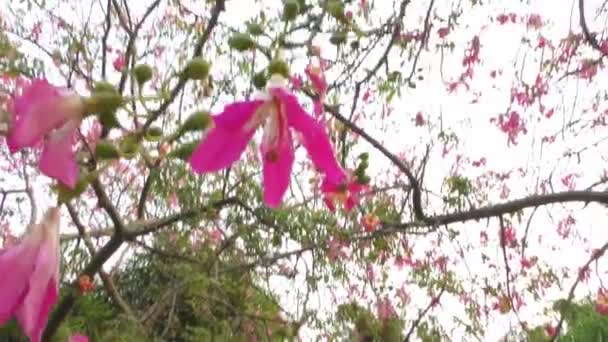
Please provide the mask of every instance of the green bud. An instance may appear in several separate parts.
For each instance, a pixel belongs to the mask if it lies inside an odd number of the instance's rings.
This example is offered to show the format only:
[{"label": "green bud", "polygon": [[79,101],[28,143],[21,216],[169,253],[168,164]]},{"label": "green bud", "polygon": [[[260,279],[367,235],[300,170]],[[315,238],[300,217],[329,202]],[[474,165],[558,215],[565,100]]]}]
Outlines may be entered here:
[{"label": "green bud", "polygon": [[263,27],[260,24],[251,22],[249,23],[247,23],[247,29],[250,34],[256,36],[258,36],[264,33]]},{"label": "green bud", "polygon": [[103,81],[99,81],[101,82],[96,82],[92,91],[93,92],[107,92],[118,93],[115,87],[111,83]]},{"label": "green bud", "polygon": [[135,78],[139,86],[141,86],[147,82],[152,79],[153,73],[153,71],[151,67],[145,64],[136,65],[133,71]]},{"label": "green bud", "polygon": [[90,178],[86,175],[81,175],[74,188],[75,189],[71,189],[61,183],[58,183],[55,188],[58,196],[58,201],[61,203],[68,203],[73,199],[79,197],[86,189],[90,182]]},{"label": "green bud", "polygon": [[369,164],[367,159],[362,159],[360,162],[359,167],[364,170],[368,168]]},{"label": "green bud", "polygon": [[342,31],[337,31],[333,33],[332,34],[330,38],[330,43],[334,44],[335,45],[340,45],[346,42],[347,40],[347,36],[346,32]]},{"label": "green bud", "polygon": [[360,175],[362,176],[357,175],[357,183],[364,185],[366,185],[370,183],[371,179],[369,176],[365,175]]},{"label": "green bud", "polygon": [[104,91],[93,91],[92,95],[84,100],[86,109],[84,110],[88,113],[112,113],[116,111],[119,107],[123,105],[123,98],[118,92],[112,91]]},{"label": "green bud", "polygon": [[266,86],[267,80],[264,70],[260,72],[256,73],[253,78],[253,83],[254,85],[257,89],[261,89]]},{"label": "green bud", "polygon": [[237,33],[230,38],[229,37],[228,44],[229,46],[237,50],[242,52],[253,48],[256,46],[254,41],[249,34],[243,33]]},{"label": "green bud", "polygon": [[298,1],[296,0],[286,0],[284,5],[283,16],[283,20],[287,21],[291,21],[295,19],[298,14],[300,10]]},{"label": "green bud", "polygon": [[184,69],[183,74],[186,78],[196,80],[203,80],[208,77],[210,68],[210,64],[201,57],[198,57],[191,60]]},{"label": "green bud", "polygon": [[95,154],[96,158],[103,160],[117,159],[120,158],[120,154],[118,150],[113,143],[109,141],[104,139],[97,142],[95,148]]},{"label": "green bud", "polygon": [[362,160],[368,160],[369,158],[369,154],[368,152],[364,152],[360,154],[358,158]]},{"label": "green bud", "polygon": [[278,59],[273,59],[270,63],[268,67],[268,74],[272,76],[272,75],[277,74],[284,76],[285,78],[289,78],[289,68],[287,64],[283,61]]},{"label": "green bud", "polygon": [[205,111],[198,111],[193,114],[187,118],[180,128],[180,131],[182,134],[186,132],[203,130],[207,128],[211,125],[212,121],[211,117],[209,112]]},{"label": "green bud", "polygon": [[160,141],[163,136],[163,132],[161,128],[153,126],[153,127],[148,128],[148,129],[145,134],[145,139],[153,142]]},{"label": "green bud", "polygon": [[132,158],[137,154],[139,147],[139,142],[136,136],[134,135],[129,135],[124,138],[120,143],[120,147],[119,147],[121,155],[127,159],[131,159]]},{"label": "green bud", "polygon": [[173,158],[181,159],[184,160],[188,160],[198,145],[198,142],[190,142],[192,143],[188,143],[181,145],[177,147],[168,154],[168,157]]},{"label": "green bud", "polygon": [[306,10],[306,1],[304,0],[298,0],[300,14],[304,14]]},{"label": "green bud", "polygon": [[113,128],[120,127],[120,125],[116,116],[114,112],[100,112],[98,116],[99,121],[103,127],[110,129]]},{"label": "green bud", "polygon": [[346,18],[344,12],[344,7],[343,3],[339,0],[328,0],[326,8],[327,11],[330,15],[338,20],[342,21],[346,20]]}]

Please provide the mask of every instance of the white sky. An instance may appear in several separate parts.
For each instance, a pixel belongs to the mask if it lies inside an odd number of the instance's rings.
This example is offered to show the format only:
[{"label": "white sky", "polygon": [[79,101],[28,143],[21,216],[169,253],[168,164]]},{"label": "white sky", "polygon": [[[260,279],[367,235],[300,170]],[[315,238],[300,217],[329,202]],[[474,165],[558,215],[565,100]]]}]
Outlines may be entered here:
[{"label": "white sky", "polygon": [[[448,94],[440,77],[440,54],[424,50],[419,66],[424,69],[425,80],[413,91],[405,89],[401,97],[392,101],[393,114],[383,121],[377,119],[381,111],[380,104],[365,106],[365,119],[356,122],[394,153],[421,158],[426,143],[437,138],[438,128],[415,127],[412,120],[420,110],[433,125],[438,124],[440,115],[444,127],[456,133],[462,144],[443,159],[440,145],[435,146],[428,165],[424,186],[435,193],[441,193],[444,177],[453,173],[456,155],[462,154],[474,161],[485,156],[488,167],[477,169],[464,162],[458,173],[474,178],[492,170],[504,173],[522,167],[528,172],[523,178],[515,173],[506,183],[510,189],[509,199],[515,199],[535,192],[539,181],[552,175],[555,191],[566,190],[559,180],[568,173],[577,173],[576,188],[582,189],[598,180],[604,172],[605,145],[592,146],[582,155],[580,162],[562,155],[569,148],[580,149],[606,138],[606,129],[587,130],[582,135],[568,131],[550,146],[539,144],[542,137],[559,131],[571,118],[591,121],[591,113],[585,113],[597,91],[606,89],[606,71],[601,69],[592,84],[571,77],[556,83],[557,76],[550,83],[556,87],[543,101],[548,108],[555,107],[557,112],[552,119],[537,121],[537,103],[527,111],[518,109],[527,122],[528,134],[519,136],[517,146],[507,146],[507,137],[488,120],[507,110],[516,70],[524,70],[521,76],[527,83],[533,83],[538,71],[540,52],[528,47],[520,47],[522,37],[528,37],[535,46],[539,31],[525,29],[525,25],[504,25],[490,24],[489,17],[513,11],[520,16],[538,12],[549,24],[541,28],[542,35],[555,43],[566,35],[569,29],[579,33],[577,10],[572,1],[538,0],[524,1],[490,1],[482,7],[466,11],[460,19],[461,26],[447,37],[457,45],[456,51],[445,55],[443,71],[446,80],[455,80],[463,70],[461,63],[464,49],[474,34],[480,34],[482,64],[475,67],[475,78],[471,83],[472,93],[465,93],[461,87],[455,94]],[[573,281],[572,274],[589,259],[590,251],[608,241],[608,232],[605,228],[606,213],[603,207],[591,205],[581,212],[582,204],[540,208],[533,219],[527,255],[537,255],[541,268],[550,265],[554,270],[567,269],[571,277],[564,282],[561,291],[554,286],[537,302],[529,295],[524,296],[526,304],[520,312],[520,318],[534,324],[548,323],[556,317],[542,312],[551,306],[551,301],[565,296]],[[487,230],[490,239],[487,247],[471,250],[450,269],[467,279],[469,270],[475,277],[504,282],[504,267],[498,241],[498,223],[493,219]],[[287,308],[297,308],[298,297],[293,291],[303,291],[302,277],[298,276],[293,284],[281,277],[273,277],[269,287],[284,294],[281,299]],[[501,315],[495,312],[487,323],[485,341],[495,341],[517,324],[516,315]],[[228,1],[227,11],[220,17],[223,23],[242,23],[257,12],[240,10],[245,6],[252,7],[249,0]],[[469,222],[451,227],[462,232],[457,241],[462,245],[479,245],[479,231],[486,229],[486,220],[479,223]],[[431,313],[443,323],[452,321],[453,315],[465,319],[458,300],[444,295],[441,307]],[[420,29],[427,3],[413,1],[408,7],[406,29]],[[405,309],[407,319],[428,304],[428,296],[408,285],[413,300]],[[556,232],[557,223],[571,213],[577,220],[571,240],[563,241]],[[311,307],[325,307],[331,311],[337,306],[327,306],[332,295],[327,287],[322,287],[311,299]],[[369,151],[372,173],[383,174],[389,164],[379,152]],[[605,26],[601,18],[594,21],[596,10],[603,1],[587,1],[588,24],[597,30]],[[390,281],[398,288],[412,278],[407,267],[402,270],[391,269]],[[594,294],[599,285],[598,276],[593,273],[589,282],[578,286],[577,297]],[[419,257],[432,246],[434,238],[411,238],[414,245],[414,256]],[[437,0],[437,15],[445,18],[452,2]],[[500,202],[501,183],[486,192],[491,202]],[[337,303],[346,301],[346,294],[339,284],[332,284]],[[499,269],[490,271],[481,261],[481,252],[487,254]],[[520,240],[531,210],[527,210],[522,224],[515,223],[517,236]],[[333,58],[334,48],[319,39],[325,58]],[[456,257],[456,242],[442,245],[442,252]],[[292,70],[302,74],[307,61],[301,53],[302,59],[292,65]],[[608,264],[605,258],[600,260],[599,274],[607,281]],[[432,198],[426,212],[441,212],[439,200]],[[318,332],[306,326],[302,331],[304,340],[312,339]],[[350,108],[351,98],[343,94],[341,101],[344,113]],[[467,287],[473,295],[481,298],[480,283]],[[214,73],[220,73],[227,61],[217,60],[214,64]],[[510,265],[514,271],[519,270],[519,256],[514,254]],[[133,12],[141,12],[150,1],[142,1],[140,6],[131,5]],[[471,104],[473,91],[483,92],[478,103]],[[461,340],[463,329],[459,328],[451,333],[454,340]],[[432,49],[438,40],[434,26],[429,44]],[[490,71],[501,68],[503,73],[494,80],[489,75]],[[48,196],[36,190],[40,203],[48,203]],[[370,146],[361,140],[356,150],[368,151]],[[79,9],[69,16],[76,21],[84,15]],[[375,6],[389,6],[394,2],[376,0]],[[354,264],[348,267],[356,274],[365,271]],[[526,284],[517,280],[514,285],[520,292]],[[409,74],[410,66],[406,63],[403,75]],[[38,177],[37,181],[48,184],[44,177]],[[24,21],[33,23],[35,18],[26,17]],[[372,56],[370,65],[376,62],[378,56]],[[218,103],[213,109],[219,110],[224,103]],[[114,73],[109,81],[116,81],[118,76]],[[605,100],[599,110],[607,108]],[[5,10],[4,4],[0,4],[0,12]],[[391,58],[401,61],[394,53]],[[97,23],[103,18],[93,18]],[[288,249],[298,248],[289,244]]]}]

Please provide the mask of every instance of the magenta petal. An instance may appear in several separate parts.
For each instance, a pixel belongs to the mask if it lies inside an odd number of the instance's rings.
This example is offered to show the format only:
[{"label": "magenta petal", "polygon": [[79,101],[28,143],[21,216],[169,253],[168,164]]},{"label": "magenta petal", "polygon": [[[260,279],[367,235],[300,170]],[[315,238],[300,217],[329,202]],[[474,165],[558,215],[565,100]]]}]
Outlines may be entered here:
[{"label": "magenta petal", "polygon": [[289,185],[290,181],[293,164],[295,159],[292,138],[289,130],[286,128],[282,133],[286,135],[281,144],[278,145],[276,151],[270,151],[266,143],[262,143],[261,150],[263,161],[263,175],[264,201],[266,205],[272,208],[278,207],[281,203],[284,195]]},{"label": "magenta petal", "polygon": [[210,129],[207,135],[195,150],[192,155],[189,162],[194,171],[198,173],[218,171],[229,166],[239,158],[247,146],[252,137],[257,127],[246,127],[252,118],[255,112],[264,101],[246,101],[242,102],[238,102],[225,106],[224,111],[220,114],[213,116],[214,127]]},{"label": "magenta petal", "polygon": [[79,175],[79,168],[76,162],[73,150],[73,144],[76,131],[79,125],[79,121],[72,120],[60,129],[55,131],[50,134],[45,144],[40,158],[39,165],[40,171],[46,175],[59,181],[68,187],[74,189]]},{"label": "magenta petal", "polygon": [[40,79],[34,81],[24,89],[22,94],[14,99],[11,106],[12,122],[12,126],[7,141],[10,151],[14,152],[24,147],[32,147],[38,143],[44,136],[52,130],[61,126],[70,119],[80,117],[84,110],[84,105],[77,94],[63,88],[54,87],[45,80]]},{"label": "magenta petal", "polygon": [[34,268],[35,261],[38,250],[37,246],[30,240],[26,240],[19,244],[4,250],[0,254],[0,274],[6,275],[10,275],[10,280],[6,280],[0,281],[0,326],[11,318],[25,295],[27,294],[29,277]]},{"label": "magenta petal", "polygon": [[59,210],[56,208],[48,211],[41,225],[36,228],[41,230],[36,232],[43,235],[35,262],[35,268],[30,276],[29,281],[28,291],[16,313],[17,319],[25,334],[34,342],[40,341],[41,335],[47,323],[48,316],[52,307],[56,303],[58,296],[58,279],[60,254],[59,249]]},{"label": "magenta petal", "polygon": [[298,102],[297,98],[283,89],[278,87],[271,89],[272,95],[278,97],[285,106],[287,112],[288,124],[302,134],[303,138],[303,144],[315,166],[323,172],[330,182],[338,184],[342,182],[346,177],[344,172],[336,160],[333,149],[328,136],[324,128],[307,113],[305,111]]}]

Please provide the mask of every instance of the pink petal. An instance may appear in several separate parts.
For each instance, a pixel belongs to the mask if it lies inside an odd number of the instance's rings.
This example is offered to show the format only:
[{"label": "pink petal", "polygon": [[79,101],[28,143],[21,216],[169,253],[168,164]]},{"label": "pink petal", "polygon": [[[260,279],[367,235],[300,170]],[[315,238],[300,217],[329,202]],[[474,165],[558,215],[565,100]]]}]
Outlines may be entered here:
[{"label": "pink petal", "polygon": [[252,118],[256,110],[264,101],[243,101],[227,105],[222,113],[213,117],[214,126],[195,150],[192,155],[189,162],[194,171],[198,173],[214,172],[220,170],[229,166],[238,159],[244,151],[254,134],[257,127],[246,127]]},{"label": "pink petal", "polygon": [[272,152],[276,158],[267,158],[270,151],[268,144],[263,142],[260,148],[263,160],[263,173],[264,201],[266,205],[272,208],[278,207],[281,203],[284,195],[289,185],[290,181],[293,164],[295,158],[291,133],[285,126],[283,134],[286,134],[281,144],[278,145],[276,151]]},{"label": "pink petal", "polygon": [[0,256],[0,274],[6,275],[10,273],[10,281],[4,280],[0,282],[0,326],[11,318],[26,294],[28,290],[28,283],[31,272],[35,269],[34,264],[38,250],[37,246],[32,239],[26,239],[19,244],[10,248],[1,251]]},{"label": "pink petal", "polygon": [[336,159],[328,136],[323,127],[316,121],[303,109],[294,95],[289,93],[280,87],[270,89],[272,95],[279,98],[285,106],[287,112],[288,124],[302,134],[303,138],[303,144],[315,166],[320,169],[331,182],[339,184],[346,178],[346,176]]},{"label": "pink petal", "polygon": [[24,301],[23,305],[17,313],[17,318],[25,334],[29,337],[32,342],[40,342],[43,330],[45,329],[52,306],[57,302],[58,296],[58,287],[57,280],[52,278],[45,283],[40,283],[30,282],[30,289]]},{"label": "pink petal", "polygon": [[64,127],[51,133],[45,143],[39,162],[39,170],[46,175],[59,181],[68,187],[74,189],[79,175],[79,168],[76,162],[73,150],[73,145],[76,132],[79,125],[79,121],[73,120],[66,123]]},{"label": "pink petal", "polygon": [[12,122],[12,127],[9,135],[7,138],[7,143],[12,153],[24,147],[31,147],[37,144],[44,136],[52,130],[61,126],[70,119],[81,117],[84,111],[84,104],[78,95],[66,89],[55,87],[50,84],[45,80],[41,79],[35,81],[24,89],[22,94],[14,99],[11,106]]},{"label": "pink petal", "polygon": [[24,332],[32,341],[36,342],[40,341],[41,335],[47,323],[48,316],[52,307],[56,303],[58,296],[58,279],[60,255],[59,246],[59,212],[58,208],[53,208],[48,211],[41,225],[35,228],[39,229],[38,233],[42,235],[42,239],[35,263],[35,268],[29,279],[29,285],[27,294],[16,313],[17,319]]}]

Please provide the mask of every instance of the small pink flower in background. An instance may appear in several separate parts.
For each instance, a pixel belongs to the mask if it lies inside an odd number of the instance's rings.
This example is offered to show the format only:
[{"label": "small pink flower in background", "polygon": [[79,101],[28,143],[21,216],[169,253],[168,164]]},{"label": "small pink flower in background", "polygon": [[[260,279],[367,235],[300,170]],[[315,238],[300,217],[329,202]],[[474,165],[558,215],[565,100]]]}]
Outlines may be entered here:
[{"label": "small pink flower in background", "polygon": [[113,62],[113,66],[115,70],[119,72],[123,71],[124,68],[126,64],[126,60],[124,54],[119,54]]},{"label": "small pink flower in background", "polygon": [[387,320],[395,316],[396,316],[396,312],[389,298],[385,296],[384,298],[378,300],[376,304],[377,314],[379,319],[382,320]]},{"label": "small pink flower in background", "polygon": [[438,29],[437,33],[439,37],[440,38],[442,39],[446,37],[450,32],[450,31],[449,27],[443,27]]},{"label": "small pink flower in background", "polygon": [[100,139],[102,131],[102,127],[99,121],[95,120],[90,126],[87,131],[85,135],[85,138],[87,143],[91,149],[94,149],[98,140]]},{"label": "small pink flower in background", "polygon": [[532,28],[537,29],[541,28],[543,26],[543,22],[542,17],[538,14],[531,14],[528,18],[527,26]]},{"label": "small pink flower in background", "polygon": [[321,66],[314,66],[310,65],[306,67],[305,72],[309,78],[317,94],[317,97],[314,102],[314,112],[316,116],[321,115],[324,111],[323,105],[325,101],[326,91],[327,93],[328,85],[324,73],[323,63],[321,63]]},{"label": "small pink flower in background", "polygon": [[328,243],[328,257],[330,261],[344,260],[348,257],[347,252],[343,249],[348,248],[348,242],[343,241],[336,237],[331,237]]},{"label": "small pink flower in background", "polygon": [[544,328],[546,333],[548,337],[553,338],[556,334],[556,327],[552,326],[554,325],[547,324]]},{"label": "small pink flower in background", "polygon": [[169,194],[168,201],[170,207],[174,209],[179,207],[179,199],[176,193],[174,192],[173,192]]},{"label": "small pink flower in background", "polygon": [[214,172],[226,168],[240,158],[258,127],[264,125],[264,131],[260,147],[263,163],[263,176],[264,202],[270,207],[278,207],[289,185],[295,157],[291,127],[302,135],[302,143],[314,165],[333,183],[340,183],[346,178],[334,155],[333,148],[323,127],[305,111],[298,102],[297,97],[286,88],[286,79],[274,74],[267,88],[267,92],[262,99],[249,101],[239,101],[225,106],[221,114],[213,116],[213,126],[189,159],[193,170],[198,173]]},{"label": "small pink flower in background", "polygon": [[0,250],[0,274],[10,274],[10,278],[0,282],[0,326],[15,316],[21,328],[32,342],[39,342],[47,321],[51,308],[56,303],[58,296],[58,282],[60,255],[59,246],[59,227],[60,213],[59,208],[51,208],[46,213],[41,223],[30,228],[19,244],[6,249]]},{"label": "small pink flower in background", "polygon": [[376,230],[380,224],[380,220],[376,215],[372,213],[368,213],[362,218],[361,223],[364,228],[366,232],[372,232]]},{"label": "small pink flower in background", "polygon": [[599,289],[597,294],[596,303],[596,311],[601,315],[608,316],[608,290],[604,289]]},{"label": "small pink flower in background", "polygon": [[421,126],[425,125],[426,121],[425,120],[422,112],[418,112],[416,115],[415,120],[415,126]]},{"label": "small pink flower in background", "polygon": [[347,181],[333,182],[331,180],[326,178],[321,185],[321,190],[324,194],[324,201],[329,210],[333,212],[336,208],[334,203],[343,203],[345,211],[350,211],[353,207],[359,203],[360,199],[359,194],[369,186],[358,183],[355,177],[350,175]]},{"label": "small pink flower in background", "polygon": [[43,79],[38,79],[24,87],[21,94],[13,99],[9,107],[11,116],[11,126],[7,141],[10,152],[14,153],[26,147],[34,147],[43,141],[43,148],[39,163],[40,171],[46,175],[59,181],[70,188],[74,187],[78,179],[79,171],[73,150],[74,139],[85,111],[85,105],[79,95],[67,89],[53,86]]},{"label": "small pink flower in background", "polygon": [[89,342],[89,340],[87,336],[83,335],[72,335],[70,338],[69,342]]},{"label": "small pink flower in background", "polygon": [[513,248],[516,247],[517,241],[516,235],[515,231],[513,227],[509,226],[509,227],[505,228],[500,238],[501,238],[500,242],[502,247],[503,246],[509,247]]}]

